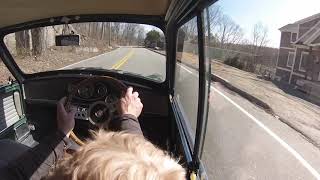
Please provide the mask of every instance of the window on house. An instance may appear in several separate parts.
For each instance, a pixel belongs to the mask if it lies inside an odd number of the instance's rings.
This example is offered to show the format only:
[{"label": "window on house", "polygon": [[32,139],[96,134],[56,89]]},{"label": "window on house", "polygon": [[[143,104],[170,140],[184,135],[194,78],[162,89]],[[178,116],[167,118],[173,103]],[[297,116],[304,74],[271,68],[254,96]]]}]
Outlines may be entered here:
[{"label": "window on house", "polygon": [[301,54],[299,66],[299,71],[301,71],[305,72],[306,70],[307,60],[309,53],[307,52],[302,52]]},{"label": "window on house", "polygon": [[316,56],[315,58],[315,62],[317,65],[320,61],[320,60],[319,56]]},{"label": "window on house", "polygon": [[287,60],[287,65],[288,67],[292,67],[293,66],[294,56],[294,52],[289,52]]},{"label": "window on house", "polygon": [[291,33],[291,42],[295,42],[297,38],[297,33]]}]

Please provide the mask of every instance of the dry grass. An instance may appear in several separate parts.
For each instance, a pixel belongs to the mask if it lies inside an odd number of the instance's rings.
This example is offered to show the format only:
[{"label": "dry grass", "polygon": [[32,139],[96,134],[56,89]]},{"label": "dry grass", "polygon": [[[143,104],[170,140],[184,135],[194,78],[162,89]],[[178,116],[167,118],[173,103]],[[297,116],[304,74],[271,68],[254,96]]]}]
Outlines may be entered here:
[{"label": "dry grass", "polygon": [[[55,48],[49,49],[42,55],[38,57],[32,56],[26,56],[22,57],[16,56],[14,58],[16,62],[23,72],[28,73],[33,73],[46,71],[55,70],[66,66],[80,61],[109,51],[112,49],[100,49],[96,52],[92,52],[78,51],[76,49],[68,47],[69,48]],[[12,74],[7,69],[3,62],[0,62],[0,83],[3,84],[7,83],[9,75],[14,79]]]}]

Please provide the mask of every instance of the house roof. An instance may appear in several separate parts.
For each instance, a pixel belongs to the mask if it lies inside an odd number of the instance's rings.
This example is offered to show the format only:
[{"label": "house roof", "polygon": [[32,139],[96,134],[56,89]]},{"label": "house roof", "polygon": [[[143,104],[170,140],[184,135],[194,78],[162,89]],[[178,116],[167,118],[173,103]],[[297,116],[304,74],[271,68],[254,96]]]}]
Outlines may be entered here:
[{"label": "house roof", "polygon": [[311,39],[307,42],[309,46],[320,46],[320,31],[319,29],[317,33],[315,33],[315,35],[311,38],[313,39]]},{"label": "house roof", "polygon": [[313,41],[313,38],[317,38],[315,37],[320,31],[319,32],[320,28],[320,21],[318,22],[311,28],[299,38],[296,42],[296,43],[301,44],[305,44],[309,43]]},{"label": "house roof", "polygon": [[293,23],[288,24],[278,29],[282,32],[298,32],[299,23],[300,24],[302,24],[306,22],[311,21],[315,19],[320,18],[320,13],[316,14],[315,14],[306,18],[300,20]]},{"label": "house roof", "polygon": [[302,19],[298,21],[294,22],[294,24],[302,24],[306,22],[311,21],[315,19],[320,18],[320,13],[316,14],[315,14],[306,18]]},{"label": "house roof", "polygon": [[118,14],[141,15],[150,15],[165,16],[169,6],[171,0],[115,0],[111,1],[105,0],[81,0],[77,1],[61,0],[29,0],[25,1],[21,0],[5,0],[1,1],[0,12],[0,28],[30,21],[59,16],[73,15],[77,15],[104,14]]},{"label": "house roof", "polygon": [[298,32],[298,24],[288,24],[284,26],[278,29],[282,32]]},{"label": "house roof", "polygon": [[320,35],[320,13],[313,15],[303,19],[295,22],[291,24],[288,24],[284,26],[279,29],[282,32],[293,32],[298,33],[299,31],[299,25],[307,22],[312,21],[319,18],[319,21],[306,32],[299,37],[294,44],[299,45],[303,45],[312,46],[316,45],[313,43]]}]

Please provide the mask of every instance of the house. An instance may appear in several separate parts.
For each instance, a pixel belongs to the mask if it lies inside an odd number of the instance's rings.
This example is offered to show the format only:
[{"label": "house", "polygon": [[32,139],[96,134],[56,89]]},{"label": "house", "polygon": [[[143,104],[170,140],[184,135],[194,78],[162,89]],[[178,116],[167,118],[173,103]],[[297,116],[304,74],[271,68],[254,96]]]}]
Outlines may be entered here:
[{"label": "house", "polygon": [[319,13],[290,24],[288,24],[280,28],[281,34],[280,46],[278,56],[276,70],[276,79],[291,84],[299,86],[303,86],[306,84],[314,84],[319,85],[320,81],[320,17],[320,13]]}]

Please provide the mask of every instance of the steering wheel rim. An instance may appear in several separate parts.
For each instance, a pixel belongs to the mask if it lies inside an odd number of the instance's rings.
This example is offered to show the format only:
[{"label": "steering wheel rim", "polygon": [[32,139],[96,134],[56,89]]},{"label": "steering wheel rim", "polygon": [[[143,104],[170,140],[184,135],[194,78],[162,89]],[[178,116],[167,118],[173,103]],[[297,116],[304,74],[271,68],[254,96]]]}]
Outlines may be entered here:
[{"label": "steering wheel rim", "polygon": [[[108,85],[112,85],[114,89],[115,89],[120,92],[119,97],[123,97],[127,87],[125,84],[118,80],[112,77],[108,76],[92,76],[94,77],[89,77],[82,80],[74,86],[73,87],[71,90],[72,91],[68,93],[65,104],[65,107],[67,111],[69,110],[71,106],[72,100],[75,96],[77,93],[77,91],[80,87],[85,85],[94,81],[98,82],[105,81],[103,82],[108,82]],[[72,130],[70,134],[70,139],[71,139],[80,146],[84,145],[85,144],[83,140],[82,140],[75,134],[73,130]]]}]

